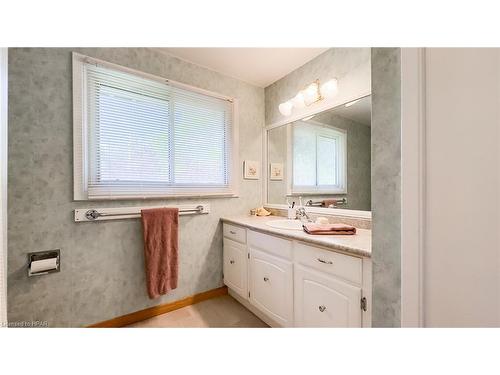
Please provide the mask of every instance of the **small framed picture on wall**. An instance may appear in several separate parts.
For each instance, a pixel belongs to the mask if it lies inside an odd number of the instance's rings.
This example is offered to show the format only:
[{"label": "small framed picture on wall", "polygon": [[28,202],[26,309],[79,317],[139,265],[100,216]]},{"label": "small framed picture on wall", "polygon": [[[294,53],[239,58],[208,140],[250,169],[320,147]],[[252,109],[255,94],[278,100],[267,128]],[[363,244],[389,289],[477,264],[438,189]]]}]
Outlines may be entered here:
[{"label": "small framed picture on wall", "polygon": [[281,163],[270,163],[270,180],[283,180],[283,164]]},{"label": "small framed picture on wall", "polygon": [[259,166],[257,161],[251,161],[245,160],[244,163],[244,178],[247,179],[259,179]]}]

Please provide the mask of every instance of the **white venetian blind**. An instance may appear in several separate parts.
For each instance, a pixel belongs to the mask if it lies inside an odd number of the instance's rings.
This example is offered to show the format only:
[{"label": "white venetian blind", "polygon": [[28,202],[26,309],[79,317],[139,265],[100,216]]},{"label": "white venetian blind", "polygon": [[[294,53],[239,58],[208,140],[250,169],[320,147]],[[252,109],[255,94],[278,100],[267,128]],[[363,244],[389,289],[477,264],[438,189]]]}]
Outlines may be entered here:
[{"label": "white venetian blind", "polygon": [[87,98],[88,152],[88,198],[142,197],[180,194],[229,193],[231,137],[232,125],[232,102],[195,92],[141,76],[92,64],[85,64]]},{"label": "white venetian blind", "polygon": [[174,148],[173,177],[176,184],[182,186],[228,186],[228,153],[230,149],[228,139],[229,125],[232,118],[231,104],[230,102],[179,89],[173,88],[173,142]]}]

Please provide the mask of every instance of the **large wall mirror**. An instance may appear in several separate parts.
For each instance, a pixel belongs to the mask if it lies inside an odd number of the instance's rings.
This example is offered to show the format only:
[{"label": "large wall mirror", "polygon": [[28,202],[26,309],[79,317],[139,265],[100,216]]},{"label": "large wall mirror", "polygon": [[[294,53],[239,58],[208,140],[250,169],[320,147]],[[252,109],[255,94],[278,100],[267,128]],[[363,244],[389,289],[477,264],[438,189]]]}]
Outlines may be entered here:
[{"label": "large wall mirror", "polygon": [[300,196],[304,206],[370,211],[371,205],[371,96],[366,96],[311,116],[267,130],[267,203],[280,205],[293,202],[299,203]]}]

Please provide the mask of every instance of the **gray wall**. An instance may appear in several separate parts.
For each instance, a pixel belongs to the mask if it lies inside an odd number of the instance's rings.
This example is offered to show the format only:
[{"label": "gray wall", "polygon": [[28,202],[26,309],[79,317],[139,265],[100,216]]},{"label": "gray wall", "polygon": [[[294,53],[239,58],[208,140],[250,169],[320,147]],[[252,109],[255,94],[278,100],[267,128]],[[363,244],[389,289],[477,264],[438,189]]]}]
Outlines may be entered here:
[{"label": "gray wall", "polygon": [[268,195],[266,201],[267,203],[280,204],[286,204],[287,184],[288,173],[287,168],[287,128],[291,125],[287,124],[287,125],[272,129],[268,133],[268,146],[268,163],[266,172],[269,177],[270,171],[270,163],[283,163],[283,180],[272,180],[268,179]]},{"label": "gray wall", "polygon": [[[141,225],[139,220],[129,220],[93,223],[74,223],[72,212],[76,207],[103,207],[132,205],[188,203],[190,200],[98,202],[73,202],[72,153],[72,111],[71,50],[112,62],[234,97],[239,98],[240,149],[239,163],[246,159],[261,160],[261,133],[264,120],[264,90],[149,49],[128,48],[124,49],[9,49],[9,174],[8,203],[9,207],[8,312],[10,321],[33,320],[48,321],[50,326],[83,326],[222,286],[222,244],[219,218],[225,215],[242,214],[261,202],[261,180],[240,180],[240,198],[195,199],[191,201],[211,203],[212,212],[208,215],[180,217],[180,270],[179,287],[170,294],[151,301],[146,293]],[[27,279],[26,272],[26,252],[60,248],[62,255],[61,273]]]},{"label": "gray wall", "polygon": [[265,114],[266,124],[271,124],[284,119],[278,109],[279,104],[288,100],[296,95],[298,91],[303,89],[316,79],[325,82],[333,77],[339,79],[339,92],[338,96],[342,96],[345,92],[354,93],[361,89],[361,95],[366,95],[370,85],[370,48],[331,48],[320,55],[269,86],[265,88]]},{"label": "gray wall", "polygon": [[[334,114],[334,111],[327,111],[314,117],[314,121],[320,122],[324,124],[328,124],[347,131],[347,194],[330,195],[330,197],[346,197],[348,202],[348,206],[341,206],[343,208],[371,211],[371,185],[370,162],[370,137],[371,131],[369,126],[357,123],[353,121]],[[286,203],[286,194],[287,190],[286,183],[287,149],[286,126],[281,127],[270,130],[268,134],[268,163],[283,163],[284,167],[285,176],[283,181],[269,181],[268,190],[268,203],[282,204]],[[323,196],[303,194],[304,200],[312,199],[318,201],[329,196]]]},{"label": "gray wall", "polygon": [[372,230],[373,292],[373,306],[372,323],[374,327],[400,327],[401,293],[401,144],[401,91],[400,48],[372,48],[372,191]]}]

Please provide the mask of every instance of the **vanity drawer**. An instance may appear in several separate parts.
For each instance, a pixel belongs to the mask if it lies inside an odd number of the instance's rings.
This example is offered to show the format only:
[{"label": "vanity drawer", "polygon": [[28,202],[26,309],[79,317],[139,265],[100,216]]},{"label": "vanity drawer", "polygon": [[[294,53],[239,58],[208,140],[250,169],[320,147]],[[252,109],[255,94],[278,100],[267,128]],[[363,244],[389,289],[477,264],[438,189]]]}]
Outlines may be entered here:
[{"label": "vanity drawer", "polygon": [[270,235],[263,234],[258,232],[248,231],[248,242],[249,246],[255,249],[259,249],[283,258],[292,260],[292,241]]},{"label": "vanity drawer", "polygon": [[223,236],[225,237],[241,243],[246,243],[246,231],[244,228],[224,223],[223,226]]},{"label": "vanity drawer", "polygon": [[358,284],[362,284],[362,259],[322,249],[297,242],[295,248],[295,260],[300,263],[331,275],[335,275],[344,279]]}]

